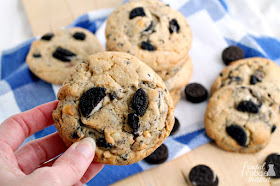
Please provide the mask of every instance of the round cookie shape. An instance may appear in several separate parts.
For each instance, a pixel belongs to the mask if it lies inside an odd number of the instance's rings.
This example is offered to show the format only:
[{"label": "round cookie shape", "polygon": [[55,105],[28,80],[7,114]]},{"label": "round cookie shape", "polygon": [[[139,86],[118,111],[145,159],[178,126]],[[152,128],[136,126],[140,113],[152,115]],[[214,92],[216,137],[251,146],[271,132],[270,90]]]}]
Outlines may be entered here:
[{"label": "round cookie shape", "polygon": [[211,168],[205,165],[198,165],[194,167],[193,167],[190,172],[189,175],[189,179],[192,185],[201,186],[217,186],[218,184],[218,177]]},{"label": "round cookie shape", "polygon": [[168,159],[168,149],[166,145],[163,144],[159,147],[152,153],[147,157],[146,156],[145,161],[151,164],[160,164],[164,162]]},{"label": "round cookie shape", "polygon": [[80,62],[87,60],[89,55],[100,52],[105,51],[95,36],[91,32],[87,30],[82,28],[75,27],[73,28],[58,30],[52,33],[48,33],[44,35],[39,39],[33,42],[32,44],[26,60],[28,64],[31,71],[37,76],[47,82],[57,84],[62,84],[68,75],[71,70]]},{"label": "round cookie shape", "polygon": [[269,83],[273,83],[278,87],[280,88],[280,82],[278,77],[280,73],[280,67],[274,62],[265,58],[255,57],[253,58],[248,58],[240,60],[230,63],[230,65],[223,70],[213,84],[211,88],[211,94],[212,94],[220,88],[221,88],[228,85],[253,85],[258,86],[264,83],[264,84]]},{"label": "round cookie shape", "polygon": [[[226,150],[238,152],[249,153],[258,151],[265,147],[270,140],[273,129],[280,122],[279,107],[279,101],[273,95],[279,94],[280,92],[269,93],[268,90],[253,86],[227,86],[216,91],[209,101],[204,120],[207,135],[215,141],[217,145]],[[270,90],[275,92],[276,90]]]},{"label": "round cookie shape", "polygon": [[240,47],[234,46],[230,46],[225,49],[224,50],[222,54],[222,58],[224,63],[226,64],[224,65],[229,65],[232,61],[236,61],[244,58],[244,52]]},{"label": "round cookie shape", "polygon": [[198,83],[189,83],[185,88],[185,95],[187,100],[193,103],[200,103],[206,100],[207,100],[208,96],[208,92],[204,86]]},{"label": "round cookie shape", "polygon": [[93,55],[89,57],[88,61],[78,64],[65,81],[58,93],[59,104],[53,114],[53,118],[58,132],[67,146],[86,137],[91,137],[97,142],[95,161],[110,164],[121,165],[134,163],[146,157],[162,144],[165,139],[170,133],[173,127],[174,121],[174,109],[171,97],[162,80],[152,69],[135,57],[127,53],[115,52],[107,52]]},{"label": "round cookie shape", "polygon": [[106,46],[107,50],[126,52],[135,56],[147,64],[156,71],[171,69],[173,67],[183,58],[188,55],[192,40],[192,36],[190,28],[185,17],[179,12],[171,8],[162,2],[155,0],[138,0],[129,2],[118,8],[108,17],[106,29],[106,37],[107,41]]},{"label": "round cookie shape", "polygon": [[280,178],[280,154],[278,153],[273,153],[269,155],[266,157],[265,164],[265,168],[267,172],[268,170],[268,176],[274,178]]}]

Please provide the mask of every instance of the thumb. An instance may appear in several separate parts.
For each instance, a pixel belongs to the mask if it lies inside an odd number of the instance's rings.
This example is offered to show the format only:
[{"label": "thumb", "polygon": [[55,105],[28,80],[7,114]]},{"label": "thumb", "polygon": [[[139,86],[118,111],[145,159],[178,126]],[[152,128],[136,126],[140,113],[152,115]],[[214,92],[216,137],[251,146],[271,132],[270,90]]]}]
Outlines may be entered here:
[{"label": "thumb", "polygon": [[[96,145],[94,140],[91,138],[87,137],[82,140],[71,145],[65,152],[65,153],[56,160],[52,167],[48,167],[39,169],[37,169],[39,174],[48,175],[49,175],[46,181],[49,182],[61,184],[66,185],[73,185],[79,181],[82,177],[86,171],[93,160],[95,152]],[[54,180],[49,180],[52,179]]]}]

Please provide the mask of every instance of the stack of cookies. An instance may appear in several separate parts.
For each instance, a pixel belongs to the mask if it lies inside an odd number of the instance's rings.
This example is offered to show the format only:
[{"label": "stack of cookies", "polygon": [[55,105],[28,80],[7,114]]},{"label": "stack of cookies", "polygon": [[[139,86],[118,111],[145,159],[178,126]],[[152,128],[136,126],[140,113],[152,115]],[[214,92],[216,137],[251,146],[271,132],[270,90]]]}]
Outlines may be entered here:
[{"label": "stack of cookies", "polygon": [[213,84],[211,90],[212,97],[210,99],[205,116],[205,126],[208,136],[216,141],[217,144],[222,148],[226,150],[238,152],[255,152],[260,150],[266,146],[269,142],[272,134],[275,131],[280,120],[280,113],[279,109],[280,101],[280,81],[278,76],[280,73],[280,69],[278,65],[272,61],[264,58],[254,57],[256,58],[247,58],[230,63],[230,65],[223,70]]},{"label": "stack of cookies", "polygon": [[148,65],[163,79],[176,105],[181,97],[181,90],[190,80],[192,73],[193,65],[188,53],[191,46],[192,38],[191,30],[185,17],[179,12],[171,8],[167,5],[157,0],[138,0],[129,2],[115,10],[109,17],[107,21],[106,32],[106,37],[107,41],[106,46],[107,50],[125,52],[135,56]]}]

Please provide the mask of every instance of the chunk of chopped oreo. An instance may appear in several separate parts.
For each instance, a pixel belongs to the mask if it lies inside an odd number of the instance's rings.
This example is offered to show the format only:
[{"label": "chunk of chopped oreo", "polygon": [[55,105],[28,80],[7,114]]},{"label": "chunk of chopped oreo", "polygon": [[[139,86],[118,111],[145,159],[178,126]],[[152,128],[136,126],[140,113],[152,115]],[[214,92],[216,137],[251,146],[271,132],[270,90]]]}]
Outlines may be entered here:
[{"label": "chunk of chopped oreo", "polygon": [[190,83],[192,84],[188,84],[185,89],[185,93],[186,97],[187,100],[193,103],[199,103],[205,101],[208,97],[208,92],[205,87],[200,84],[196,83]]},{"label": "chunk of chopped oreo", "polygon": [[218,176],[216,174],[216,178],[213,184],[209,185],[212,186],[218,186],[219,182]]},{"label": "chunk of chopped oreo", "polygon": [[171,34],[175,32],[178,33],[180,29],[180,27],[176,19],[172,19],[169,23],[169,31]]},{"label": "chunk of chopped oreo", "polygon": [[141,48],[144,50],[153,51],[157,49],[150,43],[145,41],[144,41],[142,42],[141,43]]},{"label": "chunk of chopped oreo", "polygon": [[125,162],[127,160],[128,156],[128,154],[126,154],[118,156],[123,159]]},{"label": "chunk of chopped oreo", "polygon": [[84,117],[88,117],[89,115],[93,110],[103,99],[106,95],[105,90],[106,92],[106,89],[102,87],[93,87],[82,94],[80,101],[79,107],[81,112]]},{"label": "chunk of chopped oreo", "polygon": [[117,97],[116,92],[113,92],[109,94],[109,96],[111,101],[115,99],[118,99],[118,95]]},{"label": "chunk of chopped oreo", "polygon": [[251,75],[250,82],[251,85],[255,85],[256,83],[261,82],[261,78],[260,80],[257,76],[253,75]]},{"label": "chunk of chopped oreo", "polygon": [[147,157],[146,156],[145,161],[151,164],[159,164],[165,162],[168,158],[168,149],[166,145],[163,144],[157,148],[154,152]]},{"label": "chunk of chopped oreo", "polygon": [[138,132],[139,126],[139,119],[138,115],[137,115],[133,113],[129,114],[128,115],[128,123],[132,130],[133,134],[136,134]]},{"label": "chunk of chopped oreo", "polygon": [[52,33],[48,33],[44,35],[41,37],[41,41],[42,40],[50,41],[53,37],[55,35]]},{"label": "chunk of chopped oreo", "polygon": [[142,116],[144,115],[148,106],[148,98],[145,92],[142,88],[139,88],[133,96],[132,101],[132,107],[136,112],[137,115]]},{"label": "chunk of chopped oreo", "polygon": [[36,58],[40,58],[41,56],[41,54],[37,53],[39,54],[36,53],[32,55],[34,56],[32,57]]},{"label": "chunk of chopped oreo", "polygon": [[144,34],[148,34],[152,33],[153,23],[153,21],[151,21],[150,25],[144,30],[141,32]]},{"label": "chunk of chopped oreo", "polygon": [[66,49],[61,47],[57,47],[55,51],[53,53],[53,57],[64,62],[69,62],[73,59],[72,58],[76,56],[77,55],[72,52]]},{"label": "chunk of chopped oreo", "polygon": [[178,132],[179,128],[180,128],[180,124],[179,120],[175,117],[175,122],[172,130],[170,134],[171,135],[173,135]]},{"label": "chunk of chopped oreo", "polygon": [[222,54],[222,58],[225,64],[228,65],[233,61],[240,60],[238,59],[243,59],[244,57],[244,52],[240,47],[234,46],[230,46],[228,47],[224,50]]},{"label": "chunk of chopped oreo", "polygon": [[229,78],[233,81],[237,81],[238,82],[242,80],[240,77],[236,76],[235,77],[231,77]]},{"label": "chunk of chopped oreo", "polygon": [[136,7],[138,8],[134,8],[130,13],[129,18],[132,19],[139,16],[143,17],[147,15],[145,13],[143,7]]},{"label": "chunk of chopped oreo", "polygon": [[247,135],[245,131],[241,126],[237,125],[229,125],[231,126],[227,126],[226,129],[227,134],[233,138],[240,146],[246,146],[247,139]]},{"label": "chunk of chopped oreo", "polygon": [[72,139],[79,139],[78,133],[76,132],[74,132],[72,137],[74,138]]},{"label": "chunk of chopped oreo", "polygon": [[189,175],[189,179],[192,185],[199,186],[211,186],[216,184],[214,183],[218,183],[217,177],[211,168],[205,165],[198,165],[194,167],[193,167],[190,172]]},{"label": "chunk of chopped oreo", "polygon": [[265,166],[267,173],[268,176],[274,178],[280,178],[280,154],[278,153],[273,153],[269,155],[268,155],[265,161]]},{"label": "chunk of chopped oreo", "polygon": [[274,133],[277,127],[275,126],[277,125],[273,125],[271,129],[271,133]]},{"label": "chunk of chopped oreo", "polygon": [[114,147],[111,143],[107,143],[105,138],[98,138],[96,143],[98,147],[101,147],[111,149]]},{"label": "chunk of chopped oreo", "polygon": [[239,111],[244,112],[253,113],[255,114],[259,112],[259,109],[258,104],[257,106],[254,102],[250,101],[241,101],[236,108]]},{"label": "chunk of chopped oreo", "polygon": [[83,32],[76,32],[73,34],[73,38],[75,38],[77,40],[85,40],[86,36]]}]

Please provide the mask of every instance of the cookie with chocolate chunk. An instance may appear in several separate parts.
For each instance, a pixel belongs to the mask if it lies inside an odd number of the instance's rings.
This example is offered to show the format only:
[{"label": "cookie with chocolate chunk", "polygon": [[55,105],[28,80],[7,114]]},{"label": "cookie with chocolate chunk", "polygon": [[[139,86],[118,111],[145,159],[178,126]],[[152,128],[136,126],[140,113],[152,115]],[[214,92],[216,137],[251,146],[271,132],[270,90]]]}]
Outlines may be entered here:
[{"label": "cookie with chocolate chunk", "polygon": [[259,57],[255,57],[253,58],[248,58],[240,60],[233,62],[223,70],[213,84],[211,88],[211,94],[212,94],[219,89],[225,86],[232,85],[249,85],[258,86],[262,84],[266,84],[269,83],[273,84],[279,88],[280,88],[280,81],[279,77],[280,71],[280,67],[274,62],[268,59]]},{"label": "cookie with chocolate chunk", "polygon": [[188,55],[188,52],[191,46],[192,38],[191,30],[185,17],[178,11],[173,9],[162,2],[157,0],[135,0],[127,3],[118,8],[108,17],[106,29],[106,36],[107,42],[106,44],[107,50],[126,52],[135,56],[147,64],[156,71],[163,71],[170,70],[178,64],[184,57]]},{"label": "cookie with chocolate chunk", "polygon": [[52,33],[48,33],[44,35],[39,39],[32,44],[26,60],[28,64],[30,69],[35,75],[44,80],[50,83],[58,84],[62,84],[68,75],[71,70],[80,62],[87,60],[88,56],[100,52],[105,51],[95,36],[89,31],[85,29],[76,27],[77,28],[73,28],[58,30]]},{"label": "cookie with chocolate chunk", "polygon": [[107,164],[121,165],[134,163],[146,157],[162,144],[165,139],[170,133],[173,127],[174,121],[174,111],[172,99],[162,79],[149,67],[138,59],[126,53],[116,52],[108,52],[93,55],[86,61],[77,65],[65,81],[58,93],[59,104],[53,114],[53,118],[58,132],[67,146],[86,137],[91,137],[95,140],[97,144],[95,160]]},{"label": "cookie with chocolate chunk", "polygon": [[226,150],[231,151],[247,153],[255,152],[260,150],[266,146],[270,140],[272,134],[280,121],[279,106],[279,100],[273,95],[279,95],[280,91],[276,89],[252,86],[240,86],[236,85],[234,86],[226,86],[216,91],[210,99],[205,115],[205,128],[208,135],[211,138],[217,143],[217,145]]}]

